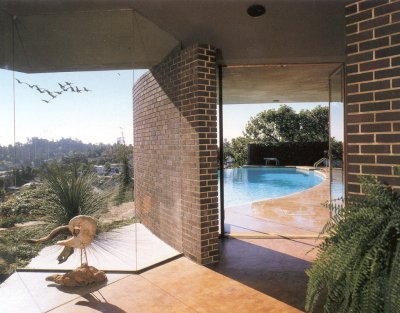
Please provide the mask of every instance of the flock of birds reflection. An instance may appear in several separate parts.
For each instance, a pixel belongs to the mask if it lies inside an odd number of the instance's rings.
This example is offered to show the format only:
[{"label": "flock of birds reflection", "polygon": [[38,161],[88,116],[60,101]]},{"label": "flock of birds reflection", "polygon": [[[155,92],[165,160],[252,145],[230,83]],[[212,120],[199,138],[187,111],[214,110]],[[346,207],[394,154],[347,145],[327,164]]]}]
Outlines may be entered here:
[{"label": "flock of birds reflection", "polygon": [[49,103],[56,98],[64,93],[70,92],[75,93],[89,92],[92,90],[90,90],[85,87],[81,87],[74,85],[74,83],[69,82],[65,81],[64,83],[58,83],[59,89],[60,90],[51,91],[45,88],[43,88],[35,84],[32,85],[28,83],[22,81],[18,79],[16,79],[17,83],[23,85],[25,85],[30,88],[44,95],[48,95],[50,98],[46,99],[42,99],[40,100],[46,103]]}]

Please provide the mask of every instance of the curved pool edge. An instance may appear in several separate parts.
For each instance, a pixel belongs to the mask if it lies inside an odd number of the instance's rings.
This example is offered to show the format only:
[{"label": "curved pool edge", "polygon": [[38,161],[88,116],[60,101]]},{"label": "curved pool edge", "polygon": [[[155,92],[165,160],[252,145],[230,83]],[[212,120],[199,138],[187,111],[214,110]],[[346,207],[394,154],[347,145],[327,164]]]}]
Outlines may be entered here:
[{"label": "curved pool edge", "polygon": [[301,166],[256,166],[248,165],[242,167],[247,168],[294,168],[297,170],[301,170],[309,172],[313,172],[322,178],[321,182],[314,186],[303,190],[286,195],[278,197],[270,198],[265,198],[253,201],[246,202],[238,204],[226,206],[223,207],[226,208],[234,208],[252,204],[256,204],[258,203],[291,197],[297,194],[303,193],[314,189],[320,186],[324,183],[329,182],[328,177],[324,172],[320,170],[310,166],[311,167]]}]

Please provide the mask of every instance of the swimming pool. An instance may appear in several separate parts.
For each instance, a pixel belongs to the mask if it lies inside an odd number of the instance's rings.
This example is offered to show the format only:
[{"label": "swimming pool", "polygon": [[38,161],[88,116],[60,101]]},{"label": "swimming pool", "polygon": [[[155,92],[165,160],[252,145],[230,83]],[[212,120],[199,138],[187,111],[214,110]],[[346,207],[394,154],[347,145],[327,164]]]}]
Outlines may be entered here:
[{"label": "swimming pool", "polygon": [[302,170],[294,168],[234,168],[234,169],[224,169],[224,202],[226,207],[252,202],[263,199],[270,199],[285,196],[308,189],[317,185],[325,179],[312,171]]}]

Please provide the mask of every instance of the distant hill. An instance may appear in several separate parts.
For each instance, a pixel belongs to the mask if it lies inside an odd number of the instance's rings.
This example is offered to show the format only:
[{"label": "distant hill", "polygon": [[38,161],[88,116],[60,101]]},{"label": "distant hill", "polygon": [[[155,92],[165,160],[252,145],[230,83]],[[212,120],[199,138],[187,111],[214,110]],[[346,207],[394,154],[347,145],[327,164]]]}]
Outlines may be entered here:
[{"label": "distant hill", "polygon": [[[16,158],[16,164],[20,166],[25,166],[38,167],[43,163],[49,160],[60,160],[66,157],[70,157],[76,155],[80,156],[93,164],[102,165],[108,162],[118,162],[117,147],[118,149],[119,144],[87,144],[75,139],[65,138],[55,141],[51,141],[37,137],[29,138],[26,144],[17,143],[15,148]],[[0,171],[8,170],[13,167],[14,157],[14,148],[11,144],[7,146],[0,146]]]}]

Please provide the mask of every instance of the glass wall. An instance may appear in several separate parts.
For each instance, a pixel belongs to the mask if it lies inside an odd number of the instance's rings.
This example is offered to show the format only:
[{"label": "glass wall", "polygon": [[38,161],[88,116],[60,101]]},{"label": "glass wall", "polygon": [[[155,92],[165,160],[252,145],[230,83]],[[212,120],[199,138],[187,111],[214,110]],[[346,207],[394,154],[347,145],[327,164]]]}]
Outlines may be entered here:
[{"label": "glass wall", "polygon": [[[143,27],[153,27],[144,18],[129,10],[98,12],[80,12],[32,16],[12,17],[4,13],[0,18],[1,24],[10,26],[9,43],[2,42],[1,62],[0,77],[0,227],[2,232],[0,250],[0,283],[17,268],[21,268],[18,274],[35,297],[35,287],[30,280],[25,280],[24,271],[61,271],[74,269],[85,261],[101,270],[117,272],[139,270],[180,254],[156,237],[136,218],[134,201],[132,88],[134,83],[147,70],[135,70],[135,53],[140,53],[142,65],[146,54],[139,51],[151,48],[150,38],[140,38]],[[52,241],[34,245],[25,241],[44,237],[53,229],[61,225],[69,225],[71,218],[78,215],[89,215],[96,220],[97,228],[93,241],[85,250],[64,248]],[[83,222],[78,222],[79,233],[58,236],[58,240],[79,236],[85,226]],[[39,304],[41,312],[49,309],[39,295],[34,301]],[[108,273],[109,282],[119,277]],[[149,58],[160,57],[150,52]],[[39,279],[43,280],[48,274],[42,274]]]},{"label": "glass wall", "polygon": [[344,198],[344,141],[344,103],[343,80],[344,75],[343,72],[343,67],[341,67],[333,73],[329,78],[329,83],[330,101],[329,105],[330,125],[330,157],[329,155],[330,163],[330,171],[331,193],[331,201],[339,201]]}]

